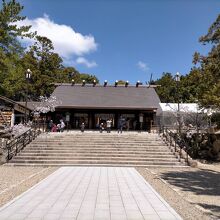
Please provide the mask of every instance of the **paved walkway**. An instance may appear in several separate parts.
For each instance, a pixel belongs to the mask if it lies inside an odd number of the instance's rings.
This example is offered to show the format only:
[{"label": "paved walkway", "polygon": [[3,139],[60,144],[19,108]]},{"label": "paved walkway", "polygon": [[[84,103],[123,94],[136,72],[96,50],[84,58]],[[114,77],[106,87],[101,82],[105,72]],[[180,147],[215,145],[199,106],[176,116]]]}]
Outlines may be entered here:
[{"label": "paved walkway", "polygon": [[43,219],[52,220],[60,219],[63,220],[113,220],[150,220],[163,219],[172,220],[176,219],[180,220],[181,218],[157,193],[142,177],[134,168],[92,167],[62,167],[51,175],[29,190],[7,204],[0,209],[0,220],[16,220],[20,219],[35,220]]}]

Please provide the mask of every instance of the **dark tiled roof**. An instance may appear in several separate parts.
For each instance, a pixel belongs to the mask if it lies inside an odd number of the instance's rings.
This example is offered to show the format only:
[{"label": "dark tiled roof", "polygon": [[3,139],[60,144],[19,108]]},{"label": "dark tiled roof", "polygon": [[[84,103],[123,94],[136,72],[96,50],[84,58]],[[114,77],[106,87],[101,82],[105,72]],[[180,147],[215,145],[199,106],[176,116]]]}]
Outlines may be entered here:
[{"label": "dark tiled roof", "polygon": [[[25,104],[23,104],[19,102],[17,102],[4,96],[1,96],[0,94],[0,100],[2,100],[6,102],[6,103],[10,103],[11,104],[15,107],[15,105],[18,105],[20,107],[25,108]],[[27,109],[30,110],[30,109],[27,105]],[[15,108],[18,110],[19,112],[19,108]]]},{"label": "dark tiled roof", "polygon": [[130,86],[127,87],[123,86],[116,86],[118,87],[110,86],[105,87],[97,84],[94,88],[92,85],[84,85],[86,86],[78,85],[62,85],[57,87],[54,91],[52,95],[56,96],[58,100],[62,102],[59,107],[77,108],[90,109],[151,109],[155,109],[159,108],[159,103],[160,101],[158,96],[153,88],[149,88],[145,86],[138,86],[140,87]]},{"label": "dark tiled roof", "polygon": [[[41,102],[28,101],[27,104],[27,108],[28,108],[33,111],[39,104]],[[25,106],[25,102],[16,102],[19,104],[23,106],[24,108]]]}]

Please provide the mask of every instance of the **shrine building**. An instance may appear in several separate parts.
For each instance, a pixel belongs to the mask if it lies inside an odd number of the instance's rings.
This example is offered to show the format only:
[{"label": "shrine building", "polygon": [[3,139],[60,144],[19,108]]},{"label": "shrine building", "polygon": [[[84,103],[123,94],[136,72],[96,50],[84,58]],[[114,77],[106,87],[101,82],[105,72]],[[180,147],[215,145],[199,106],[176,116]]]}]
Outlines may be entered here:
[{"label": "shrine building", "polygon": [[130,85],[127,83],[124,85],[118,85],[117,82],[113,85],[108,85],[106,81],[103,85],[94,83],[92,84],[87,84],[84,82],[80,84],[69,83],[57,84],[57,86],[52,94],[60,103],[51,114],[51,118],[55,123],[62,119],[66,122],[68,129],[79,129],[81,124],[84,123],[86,129],[96,129],[102,121],[104,124],[109,118],[112,122],[112,128],[116,129],[120,116],[125,120],[125,129],[130,130],[142,130],[151,131],[156,122],[156,113],[160,106],[159,107],[160,100],[153,86],[141,85],[137,81],[136,85]]}]

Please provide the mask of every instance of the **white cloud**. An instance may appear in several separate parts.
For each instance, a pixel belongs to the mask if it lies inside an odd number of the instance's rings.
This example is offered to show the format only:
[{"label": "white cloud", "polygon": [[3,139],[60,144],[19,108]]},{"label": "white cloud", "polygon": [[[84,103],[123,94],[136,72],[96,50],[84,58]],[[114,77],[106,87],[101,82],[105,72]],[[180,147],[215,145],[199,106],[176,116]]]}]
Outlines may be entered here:
[{"label": "white cloud", "polygon": [[[37,31],[37,35],[44,36],[50,39],[53,43],[55,52],[59,53],[61,57],[65,59],[69,59],[72,55],[83,56],[81,55],[87,54],[93,51],[97,50],[97,44],[95,41],[94,37],[91,35],[82,35],[81,33],[77,33],[72,27],[62,24],[58,24],[51,20],[50,19],[48,15],[43,15],[45,16],[41,17],[32,20],[30,19],[26,19],[23,21],[18,23],[18,25],[30,25],[32,26],[31,31]],[[28,42],[27,43],[31,44],[33,42],[29,39],[24,39]]]},{"label": "white cloud", "polygon": [[150,67],[149,69],[148,64],[141,61],[138,61],[137,65],[139,69],[145,72],[149,71]]},{"label": "white cloud", "polygon": [[83,57],[79,57],[76,59],[76,63],[79,64],[85,65],[85,66],[89,68],[96,67],[97,65],[98,64],[94,61],[89,61]]}]

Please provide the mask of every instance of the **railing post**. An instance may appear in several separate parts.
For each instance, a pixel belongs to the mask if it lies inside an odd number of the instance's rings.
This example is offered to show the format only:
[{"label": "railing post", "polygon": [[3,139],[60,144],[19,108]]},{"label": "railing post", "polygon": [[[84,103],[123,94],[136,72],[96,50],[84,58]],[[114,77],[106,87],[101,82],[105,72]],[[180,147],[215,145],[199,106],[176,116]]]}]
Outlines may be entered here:
[{"label": "railing post", "polygon": [[24,132],[23,139],[23,149],[25,146],[25,136],[26,136]]},{"label": "railing post", "polygon": [[33,137],[37,137],[41,132],[40,130],[33,132],[31,129],[27,131],[9,142],[9,141],[6,142],[7,154],[6,159],[9,160],[28,144],[33,140]]},{"label": "railing post", "polygon": [[6,147],[8,152],[7,159],[8,160],[10,160],[10,148],[8,147],[8,143],[6,141]]},{"label": "railing post", "polygon": [[31,141],[31,131],[29,131],[28,134],[28,143],[32,142]]},{"label": "railing post", "polygon": [[15,141],[15,145],[16,149],[15,154],[16,156],[18,152],[18,148],[17,144],[18,146],[17,141]]},{"label": "railing post", "polygon": [[177,145],[176,141],[177,137],[176,139],[176,133],[175,136],[174,140],[175,144],[174,149],[176,153],[176,143]]},{"label": "railing post", "polygon": [[187,166],[189,164],[188,157],[188,153],[186,149],[186,160]]}]

